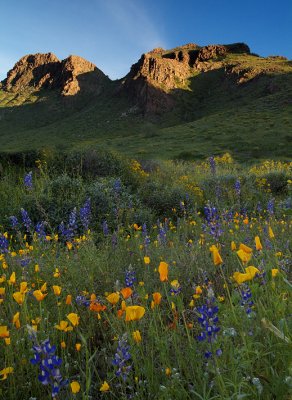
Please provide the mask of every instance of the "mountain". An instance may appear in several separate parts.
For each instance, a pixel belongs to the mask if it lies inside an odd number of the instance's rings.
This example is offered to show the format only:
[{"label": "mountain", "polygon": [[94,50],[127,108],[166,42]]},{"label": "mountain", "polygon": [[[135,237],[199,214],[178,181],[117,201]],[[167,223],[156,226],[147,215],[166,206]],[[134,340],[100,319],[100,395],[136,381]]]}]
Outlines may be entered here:
[{"label": "mountain", "polygon": [[6,79],[0,83],[0,143],[2,151],[15,152],[50,147],[74,148],[93,146],[111,147],[137,157],[196,158],[228,151],[240,159],[266,158],[270,157],[291,158],[292,106],[292,62],[281,56],[261,57],[252,53],[245,43],[202,46],[192,43],[169,50],[158,48],[142,55],[123,79],[112,81],[92,63],[78,56],[71,56],[61,61],[53,53],[28,55],[20,59],[8,73]]}]

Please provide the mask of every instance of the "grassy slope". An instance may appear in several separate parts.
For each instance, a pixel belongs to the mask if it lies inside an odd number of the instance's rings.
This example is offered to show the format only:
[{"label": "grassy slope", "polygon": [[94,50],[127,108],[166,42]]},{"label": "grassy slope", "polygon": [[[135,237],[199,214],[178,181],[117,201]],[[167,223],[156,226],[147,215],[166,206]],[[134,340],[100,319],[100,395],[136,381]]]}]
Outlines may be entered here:
[{"label": "grassy slope", "polygon": [[[116,83],[109,84],[106,97],[89,98],[81,96],[71,99],[63,99],[55,92],[24,93],[17,96],[0,91],[0,143],[2,151],[16,151],[33,149],[46,146],[54,146],[66,148],[94,145],[109,146],[133,156],[171,158],[169,157],[196,158],[205,157],[211,153],[232,152],[238,159],[255,158],[278,157],[288,158],[291,153],[292,108],[292,68],[291,63],[279,60],[270,60],[244,55],[229,55],[225,60],[226,66],[239,64],[241,69],[252,68],[249,78],[265,69],[266,75],[239,86],[231,79],[227,79],[223,68],[192,76],[185,86],[174,91],[177,98],[177,106],[174,111],[161,117],[159,122],[145,119],[134,113],[122,116],[131,106],[129,101],[119,96],[112,96]],[[267,87],[272,83],[274,90],[268,92]]]}]

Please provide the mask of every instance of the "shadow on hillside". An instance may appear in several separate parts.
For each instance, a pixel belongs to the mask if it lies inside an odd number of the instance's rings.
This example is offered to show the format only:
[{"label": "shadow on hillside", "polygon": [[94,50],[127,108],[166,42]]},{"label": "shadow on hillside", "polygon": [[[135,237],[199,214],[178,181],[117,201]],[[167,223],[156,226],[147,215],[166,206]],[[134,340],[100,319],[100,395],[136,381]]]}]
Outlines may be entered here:
[{"label": "shadow on hillside", "polygon": [[[80,111],[93,107],[95,115],[101,110],[100,117],[101,127],[106,126],[108,132],[115,129],[116,125],[111,128],[111,123],[116,117],[116,122],[120,123],[117,116],[125,112],[125,107],[132,108],[138,105],[147,127],[147,121],[151,121],[153,126],[166,127],[173,126],[192,121],[214,114],[234,110],[235,114],[243,106],[248,105],[256,99],[272,95],[278,95],[276,100],[271,101],[271,107],[282,107],[291,104],[291,91],[284,89],[292,86],[292,73],[271,76],[261,75],[249,82],[239,85],[237,81],[237,76],[226,74],[224,68],[203,72],[189,79],[189,87],[171,90],[168,94],[144,81],[135,82],[137,89],[125,90],[122,81],[116,81],[102,82],[98,87],[95,71],[79,75],[77,79],[80,90],[75,96],[60,96],[60,90],[56,88],[42,90],[33,94],[38,98],[35,103],[24,102],[20,105],[0,107],[0,143],[9,140],[9,136],[16,133],[25,135],[30,129],[34,130],[51,125],[60,123],[67,119],[70,126],[68,137],[74,128],[70,119],[73,115],[77,118]],[[133,135],[138,127],[131,123],[131,114],[128,118],[128,129]],[[95,126],[91,126],[91,132],[98,132]],[[60,136],[64,133],[60,130],[56,133]],[[37,71],[34,80],[38,75],[42,71]],[[19,96],[25,96],[24,92]],[[85,124],[90,120],[86,119]]]},{"label": "shadow on hillside", "polygon": [[[80,90],[77,94],[65,96],[61,95],[60,84],[60,76],[55,80],[53,84],[49,82],[49,78],[44,84],[44,88],[35,92],[33,85],[29,90],[22,91],[15,93],[10,91],[5,93],[11,98],[2,108],[0,103],[0,141],[6,128],[10,134],[14,129],[21,131],[38,128],[51,124],[68,117],[85,109],[93,105],[97,102],[103,104],[103,98],[106,100],[115,90],[115,85],[109,81],[102,82],[100,79],[96,79],[96,72],[92,71],[84,74],[80,74],[77,79]],[[41,66],[34,71],[34,76],[30,84],[35,85],[43,71]]]}]

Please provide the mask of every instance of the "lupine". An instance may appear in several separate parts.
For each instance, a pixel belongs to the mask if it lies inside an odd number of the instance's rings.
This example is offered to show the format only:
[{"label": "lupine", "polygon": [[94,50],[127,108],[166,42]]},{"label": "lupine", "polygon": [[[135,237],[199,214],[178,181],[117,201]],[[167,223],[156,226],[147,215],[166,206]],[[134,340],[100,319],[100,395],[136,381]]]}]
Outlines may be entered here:
[{"label": "lupine", "polygon": [[21,215],[23,224],[27,230],[29,230],[31,226],[32,222],[29,216],[27,211],[22,208],[21,209]]},{"label": "lupine", "polygon": [[249,318],[251,317],[252,309],[254,302],[251,300],[252,296],[251,290],[247,284],[245,284],[240,287],[241,302],[240,303],[241,306],[245,311]]},{"label": "lupine", "polygon": [[33,188],[32,175],[32,171],[31,171],[25,175],[24,178],[24,185],[26,189],[31,190]]},{"label": "lupine", "polygon": [[8,251],[8,249],[9,243],[7,239],[4,235],[0,235],[0,253],[7,253]]},{"label": "lupine", "polygon": [[235,190],[237,196],[239,197],[241,193],[241,184],[239,180],[240,179],[237,179],[234,186]]},{"label": "lupine", "polygon": [[134,270],[130,268],[125,272],[125,283],[126,287],[131,287],[132,289],[137,280],[136,278],[136,274]]},{"label": "lupine", "polygon": [[69,221],[68,225],[69,229],[70,229],[74,232],[77,228],[77,213],[76,206],[71,212],[69,216]]},{"label": "lupine", "polygon": [[19,225],[19,224],[18,220],[16,216],[11,216],[10,217],[9,216],[10,222],[12,229],[17,229]]},{"label": "lupine", "polygon": [[119,178],[115,180],[113,185],[113,189],[116,194],[119,194],[121,192],[122,188],[122,186],[120,178]]},{"label": "lupine", "polygon": [[[217,338],[217,334],[220,330],[220,327],[218,325],[218,307],[215,303],[215,300],[212,289],[208,288],[208,297],[206,303],[200,306],[195,309],[198,314],[197,320],[200,325],[201,329],[201,333],[196,337],[200,342],[205,341],[212,346],[210,348],[212,349],[214,343],[216,342]],[[204,354],[206,358],[210,358],[214,355],[211,350],[208,349]],[[219,347],[215,353],[219,357],[222,353],[222,351]]]},{"label": "lupine", "polygon": [[37,234],[39,238],[45,238],[46,236],[45,228],[45,224],[42,220],[41,222],[38,222],[35,227],[35,231]]},{"label": "lupine", "polygon": [[[62,363],[62,359],[56,355],[56,346],[51,346],[49,337],[39,344],[38,343],[36,338],[36,334],[31,334],[31,338],[33,342],[32,350],[34,351],[34,355],[30,362],[34,365],[38,365],[40,369],[40,373],[37,379],[44,385],[51,385],[51,394],[53,398],[57,396],[62,388],[68,384],[68,380],[64,380],[59,369]],[[34,331],[31,328],[30,331]]]},{"label": "lupine", "polygon": [[115,376],[120,377],[125,381],[127,380],[128,376],[131,372],[132,366],[129,362],[131,360],[130,347],[128,344],[127,339],[127,334],[124,334],[123,336],[119,338],[118,345],[112,364],[116,367]]},{"label": "lupine", "polygon": [[85,202],[83,206],[83,207],[80,208],[80,219],[83,226],[86,231],[89,229],[90,218],[91,212],[91,202],[89,197]]},{"label": "lupine", "polygon": [[158,240],[160,244],[165,245],[167,241],[167,236],[165,227],[164,227],[160,224],[159,232],[158,236]]},{"label": "lupine", "polygon": [[268,203],[267,206],[267,210],[270,216],[273,216],[274,214],[274,198],[271,198]]},{"label": "lupine", "polygon": [[77,222],[77,212],[76,208],[74,208],[69,215],[69,219],[67,227],[65,225],[63,221],[59,226],[59,231],[64,238],[69,241],[74,237],[74,234],[78,227]]},{"label": "lupine", "polygon": [[221,227],[220,218],[217,208],[208,203],[204,208],[204,217],[205,215],[206,224],[203,224],[203,230],[215,238],[216,241],[221,236],[223,232]]}]

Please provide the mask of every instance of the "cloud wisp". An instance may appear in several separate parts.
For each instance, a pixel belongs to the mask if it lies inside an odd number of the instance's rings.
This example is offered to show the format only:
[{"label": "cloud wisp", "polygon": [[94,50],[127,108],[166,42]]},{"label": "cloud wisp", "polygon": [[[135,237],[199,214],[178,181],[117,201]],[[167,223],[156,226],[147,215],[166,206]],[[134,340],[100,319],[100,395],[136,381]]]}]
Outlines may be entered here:
[{"label": "cloud wisp", "polygon": [[112,19],[114,24],[116,24],[119,30],[124,37],[131,45],[144,50],[150,50],[155,47],[163,47],[165,42],[163,36],[159,30],[157,22],[149,14],[139,0],[126,0],[122,1],[118,0],[112,0],[104,3],[105,10]]}]

